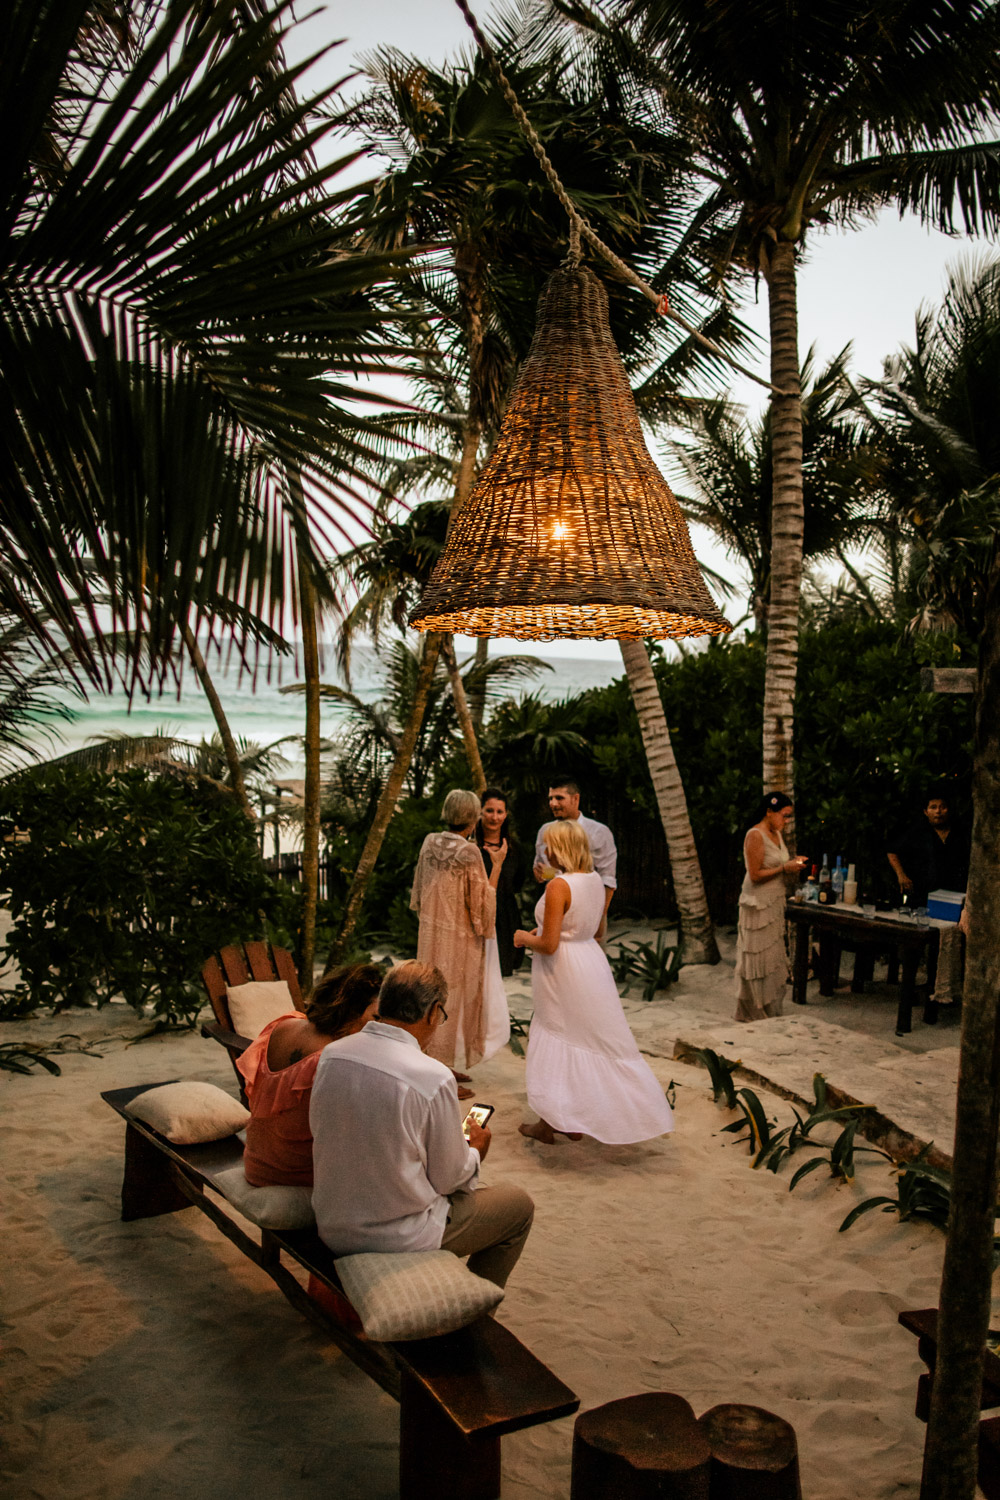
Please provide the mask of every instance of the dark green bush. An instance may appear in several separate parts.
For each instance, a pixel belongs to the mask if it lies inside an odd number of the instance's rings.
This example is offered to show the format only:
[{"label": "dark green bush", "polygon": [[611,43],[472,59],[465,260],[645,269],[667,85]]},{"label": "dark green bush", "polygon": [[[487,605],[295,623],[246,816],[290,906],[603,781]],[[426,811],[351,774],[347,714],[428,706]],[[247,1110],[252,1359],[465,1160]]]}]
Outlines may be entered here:
[{"label": "dark green bush", "polygon": [[207,955],[223,945],[265,935],[287,944],[286,920],[295,899],[278,890],[263,869],[253,828],[234,801],[216,791],[136,769],[110,775],[76,769],[42,770],[0,785],[0,819],[19,830],[18,838],[0,842],[0,889],[7,893],[13,924],[6,946],[21,970],[21,984],[12,1001],[57,1009],[76,1004],[104,1004],[119,994],[137,1009],[148,1007],[159,1022],[193,1022],[204,1000],[198,973]]}]

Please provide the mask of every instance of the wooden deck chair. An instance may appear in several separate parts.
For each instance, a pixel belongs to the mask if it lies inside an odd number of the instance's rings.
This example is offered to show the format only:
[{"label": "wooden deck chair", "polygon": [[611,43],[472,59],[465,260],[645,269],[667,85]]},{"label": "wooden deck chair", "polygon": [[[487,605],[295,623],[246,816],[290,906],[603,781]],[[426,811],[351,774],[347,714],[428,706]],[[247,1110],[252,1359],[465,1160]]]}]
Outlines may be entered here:
[{"label": "wooden deck chair", "polygon": [[237,1033],[231,1017],[226,986],[235,987],[253,980],[260,981],[284,980],[287,984],[295,1009],[304,1011],[304,1004],[292,955],[285,949],[274,947],[263,941],[253,941],[242,947],[232,946],[225,947],[208,959],[202,969],[202,978],[215,1018],[214,1022],[201,1025],[202,1036],[213,1038],[227,1049],[243,1096],[243,1080],[236,1062],[254,1039]]}]

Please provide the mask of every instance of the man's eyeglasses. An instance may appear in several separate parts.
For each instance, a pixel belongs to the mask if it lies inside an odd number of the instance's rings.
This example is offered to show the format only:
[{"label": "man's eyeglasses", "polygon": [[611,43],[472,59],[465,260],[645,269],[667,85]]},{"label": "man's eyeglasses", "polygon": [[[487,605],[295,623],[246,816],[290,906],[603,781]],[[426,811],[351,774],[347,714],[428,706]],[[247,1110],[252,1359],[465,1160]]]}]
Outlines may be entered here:
[{"label": "man's eyeglasses", "polygon": [[439,1019],[437,1024],[442,1024],[448,1020],[448,1014],[443,1003],[441,1002],[437,1002],[437,1006],[439,1013]]}]

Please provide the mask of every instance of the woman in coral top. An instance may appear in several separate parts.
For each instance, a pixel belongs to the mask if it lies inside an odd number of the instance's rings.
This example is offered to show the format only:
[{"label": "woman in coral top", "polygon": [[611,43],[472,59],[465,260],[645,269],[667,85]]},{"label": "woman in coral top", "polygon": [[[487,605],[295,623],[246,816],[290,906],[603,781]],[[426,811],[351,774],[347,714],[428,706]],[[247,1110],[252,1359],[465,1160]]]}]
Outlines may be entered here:
[{"label": "woman in coral top", "polygon": [[283,1185],[313,1185],[312,1136],[309,1127],[310,1093],[321,1050],[330,1042],[358,1031],[375,1015],[378,993],[384,974],[378,966],[369,964],[349,966],[322,979],[307,1004],[305,1014],[295,1011],[268,1024],[239,1060],[238,1067],[243,1077],[250,1113],[243,1163],[247,1181],[254,1186]]}]

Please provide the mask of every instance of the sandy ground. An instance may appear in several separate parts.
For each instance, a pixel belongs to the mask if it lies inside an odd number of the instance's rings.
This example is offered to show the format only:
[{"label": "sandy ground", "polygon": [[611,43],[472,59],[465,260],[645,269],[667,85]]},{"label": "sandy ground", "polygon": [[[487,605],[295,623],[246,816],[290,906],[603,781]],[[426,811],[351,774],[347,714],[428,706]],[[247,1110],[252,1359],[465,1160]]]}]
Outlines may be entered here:
[{"label": "sandy ground", "polygon": [[[536,1198],[536,1224],[498,1315],[591,1406],[643,1390],[677,1391],[700,1413],[720,1401],[749,1401],[782,1414],[797,1429],[805,1500],[866,1500],[917,1495],[924,1428],[912,1417],[919,1363],[914,1339],[895,1324],[898,1310],[936,1303],[943,1241],[939,1231],[875,1213],[841,1236],[837,1227],[852,1205],[890,1185],[884,1165],[863,1165],[854,1187],[837,1187],[823,1171],[789,1194],[787,1168],[778,1176],[750,1170],[747,1149],[719,1130],[732,1116],[713,1105],[704,1071],[671,1060],[676,1035],[713,1035],[732,1056],[753,1053],[801,1077],[861,1068],[904,1109],[918,1077],[932,1080],[920,1105],[941,1142],[950,1129],[958,1028],[949,1021],[895,1040],[891,994],[835,998],[774,1023],[732,1026],[731,945],[716,969],[688,969],[670,993],[646,1004],[632,992],[625,1000],[629,1020],[662,1085],[676,1085],[676,1133],[627,1149],[582,1142],[547,1149],[516,1134],[526,1113],[522,1059],[508,1051],[476,1070],[477,1096],[497,1107],[486,1179],[518,1181]],[[123,1084],[188,1076],[234,1087],[223,1051],[193,1033],[130,1043],[140,1026],[126,1009],[114,1008],[0,1027],[0,1039],[46,1040],[67,1031],[102,1040],[95,1056],[65,1055],[61,1077],[2,1075],[6,1449],[0,1467],[5,1495],[46,1500],[263,1500],[375,1500],[396,1495],[397,1413],[394,1404],[290,1308],[275,1288],[195,1211],[125,1225],[118,1220],[123,1128],[98,1093]],[[504,1439],[504,1497],[568,1496],[572,1418]],[[513,1013],[529,1014],[528,985],[519,978],[508,983]],[[767,1099],[776,1119],[791,1118],[783,1100]]]}]

